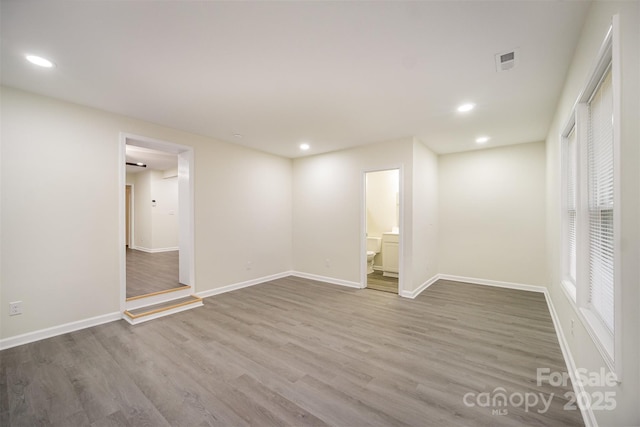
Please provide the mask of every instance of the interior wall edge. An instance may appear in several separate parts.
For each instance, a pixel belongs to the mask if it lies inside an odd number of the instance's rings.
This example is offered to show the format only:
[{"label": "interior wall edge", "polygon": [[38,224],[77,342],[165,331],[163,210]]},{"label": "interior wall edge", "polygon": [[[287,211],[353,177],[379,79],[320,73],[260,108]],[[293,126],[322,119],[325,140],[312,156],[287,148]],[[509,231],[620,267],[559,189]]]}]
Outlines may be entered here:
[{"label": "interior wall edge", "polygon": [[440,275],[438,273],[423,283],[417,288],[415,290],[411,291],[402,290],[399,294],[402,297],[411,299],[415,299],[419,295],[425,290],[440,279]]}]

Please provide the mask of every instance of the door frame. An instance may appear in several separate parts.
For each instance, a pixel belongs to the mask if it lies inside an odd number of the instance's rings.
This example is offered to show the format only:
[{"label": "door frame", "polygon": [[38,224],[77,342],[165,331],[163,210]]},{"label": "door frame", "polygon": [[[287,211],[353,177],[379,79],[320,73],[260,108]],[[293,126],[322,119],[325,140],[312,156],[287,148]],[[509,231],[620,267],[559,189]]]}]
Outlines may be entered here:
[{"label": "door frame", "polygon": [[[129,198],[129,212],[126,211],[126,200],[125,203],[125,230],[126,228],[127,220],[126,216],[128,216],[128,222],[129,226],[128,235],[129,239],[128,243],[125,238],[125,245],[132,249],[136,249],[134,244],[135,240],[135,201],[135,188],[134,184],[125,184],[125,198],[126,196],[126,187],[130,187]],[[126,167],[125,169],[125,183],[126,181]]]},{"label": "door frame", "polygon": [[119,136],[119,163],[118,167],[119,173],[119,241],[120,267],[120,310],[122,314],[126,308],[126,277],[125,222],[126,145],[132,145],[171,153],[178,155],[178,190],[179,198],[178,207],[179,249],[180,253],[179,262],[179,282],[191,287],[191,292],[195,291],[194,213],[194,151],[193,147],[133,134],[121,132]]},{"label": "door frame", "polygon": [[367,275],[366,236],[367,232],[366,223],[366,189],[367,191],[366,178],[368,173],[398,170],[398,192],[399,214],[398,223],[399,233],[398,237],[399,241],[398,295],[403,295],[405,278],[404,263],[404,245],[405,241],[404,236],[405,231],[404,216],[404,168],[401,163],[400,165],[392,165],[385,167],[363,170],[361,183],[362,187],[361,192],[361,206],[360,259],[360,284],[361,288],[367,288]]}]

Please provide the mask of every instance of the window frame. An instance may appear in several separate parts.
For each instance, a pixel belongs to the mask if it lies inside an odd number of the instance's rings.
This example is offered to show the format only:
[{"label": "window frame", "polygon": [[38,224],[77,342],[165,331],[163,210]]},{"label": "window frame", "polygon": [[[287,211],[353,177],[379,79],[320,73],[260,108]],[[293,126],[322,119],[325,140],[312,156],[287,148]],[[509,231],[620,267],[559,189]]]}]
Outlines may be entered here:
[{"label": "window frame", "polygon": [[[611,371],[616,374],[618,381],[622,378],[621,365],[622,325],[621,318],[622,294],[620,261],[621,257],[620,164],[620,74],[619,17],[615,15],[597,57],[595,65],[583,90],[579,96],[560,135],[561,161],[561,231],[562,235],[561,250],[561,288]],[[613,97],[613,183],[614,189],[613,222],[614,326],[614,331],[610,330],[590,302],[589,251],[589,228],[587,139],[589,123],[589,104],[608,72],[611,72]],[[575,282],[570,278],[568,258],[568,220],[566,151],[568,146],[568,138],[572,131],[576,132],[576,167],[574,171],[575,176],[576,220],[576,275]]]},{"label": "window frame", "polygon": [[[577,243],[579,239],[577,235],[579,228],[577,213],[579,209],[579,202],[580,198],[578,194],[580,187],[578,184],[579,155],[578,148],[578,132],[574,112],[572,114],[561,135],[561,160],[562,182],[561,187],[562,191],[561,200],[562,222],[562,251],[561,284],[571,300],[576,303],[577,262],[578,256],[578,248]],[[568,185],[569,181],[569,170],[567,169],[569,157],[569,141],[572,133],[575,133],[575,166],[571,172],[573,172],[574,195],[575,201],[575,233],[576,247],[575,260],[576,264],[572,267],[570,263],[569,245],[569,241],[568,237],[569,231]],[[571,269],[576,272],[575,278],[571,274]]]}]

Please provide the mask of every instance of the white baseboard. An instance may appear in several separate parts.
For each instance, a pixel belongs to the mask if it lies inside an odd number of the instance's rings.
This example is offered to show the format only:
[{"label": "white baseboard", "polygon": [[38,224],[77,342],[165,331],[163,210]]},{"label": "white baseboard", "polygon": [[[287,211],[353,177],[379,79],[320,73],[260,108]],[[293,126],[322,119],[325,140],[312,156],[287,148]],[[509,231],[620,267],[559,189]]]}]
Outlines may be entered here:
[{"label": "white baseboard", "polygon": [[258,278],[247,281],[195,293],[196,296],[204,298],[256,285],[274,280],[291,276],[309,279],[337,285],[360,289],[363,287],[357,282],[352,282],[334,278],[295,271],[287,271],[284,272]]},{"label": "white baseboard", "polygon": [[138,246],[134,246],[130,248],[136,250],[137,250],[148,253],[157,253],[174,251],[178,251],[179,247],[156,248],[147,248]]},{"label": "white baseboard", "polygon": [[542,293],[547,293],[547,288],[543,286],[530,285],[511,282],[507,282],[484,279],[466,277],[446,274],[437,274],[413,291],[402,291],[400,295],[409,298],[415,298],[422,292],[437,281],[440,280],[446,280],[480,285],[506,288],[520,290]]},{"label": "white baseboard", "polygon": [[295,271],[294,271],[289,274],[296,277],[297,277],[333,284],[353,288],[362,289],[363,287],[360,283],[343,280],[329,277]]},{"label": "white baseboard", "polygon": [[[544,294],[553,323],[566,366],[571,379],[575,396],[582,396],[586,393],[583,384],[579,383],[576,378],[577,368],[568,344],[567,342],[549,292],[545,289]],[[589,408],[580,408],[585,427],[597,427],[598,425],[593,411],[590,406]]]},{"label": "white baseboard", "polygon": [[204,298],[228,292],[252,286],[274,280],[290,276],[293,274],[290,270],[286,272],[278,273],[273,275],[265,276],[258,278],[217,288],[198,292],[194,294],[200,298]]},{"label": "white baseboard", "polygon": [[52,337],[79,330],[99,325],[113,321],[119,320],[123,317],[119,311],[111,313],[60,325],[28,333],[7,338],[0,340],[0,350],[6,349]]},{"label": "white baseboard", "polygon": [[[81,320],[36,331],[3,339],[0,339],[0,350],[6,349],[67,333],[122,319],[124,315],[120,312],[115,312],[95,317]],[[195,295],[203,298],[247,287],[292,275],[291,271],[280,273],[251,280],[214,289],[196,293]]]},{"label": "white baseboard", "polygon": [[414,299],[422,292],[438,280],[440,279],[440,275],[436,275],[426,281],[416,289],[413,291],[408,291],[402,290],[399,294],[403,297],[407,298]]},{"label": "white baseboard", "polygon": [[506,288],[520,290],[543,293],[546,292],[547,288],[543,286],[530,285],[517,283],[492,280],[466,277],[443,274],[439,274],[438,279],[462,282],[473,284],[490,286]]}]

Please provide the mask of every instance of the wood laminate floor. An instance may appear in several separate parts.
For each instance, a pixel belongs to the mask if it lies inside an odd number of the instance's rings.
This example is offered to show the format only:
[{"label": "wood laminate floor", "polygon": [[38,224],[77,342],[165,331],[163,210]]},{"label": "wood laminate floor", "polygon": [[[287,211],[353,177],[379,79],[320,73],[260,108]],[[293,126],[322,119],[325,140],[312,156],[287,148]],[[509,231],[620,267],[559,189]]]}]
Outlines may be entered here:
[{"label": "wood laminate floor", "polygon": [[367,275],[367,288],[370,289],[387,292],[398,294],[398,278],[388,277],[384,276],[382,271],[375,271]]},{"label": "wood laminate floor", "polygon": [[142,251],[127,248],[126,253],[126,298],[144,295],[175,288],[182,286],[179,282],[179,251],[173,251],[154,253],[149,253]]},{"label": "wood laminate floor", "polygon": [[[63,426],[326,426],[583,426],[579,411],[563,410],[570,386],[556,388],[546,384],[536,386],[536,367],[565,372],[565,367],[543,294],[442,281],[438,281],[414,300],[383,292],[352,289],[291,277],[207,298],[203,307],[134,326],[121,320],[51,338],[0,352],[0,426],[58,425]],[[476,405],[479,393],[492,393],[499,387],[508,395],[532,393],[552,397],[550,409],[542,414],[543,404],[527,409],[511,405],[497,408]],[[492,409],[507,410],[505,415],[492,414]]]}]

